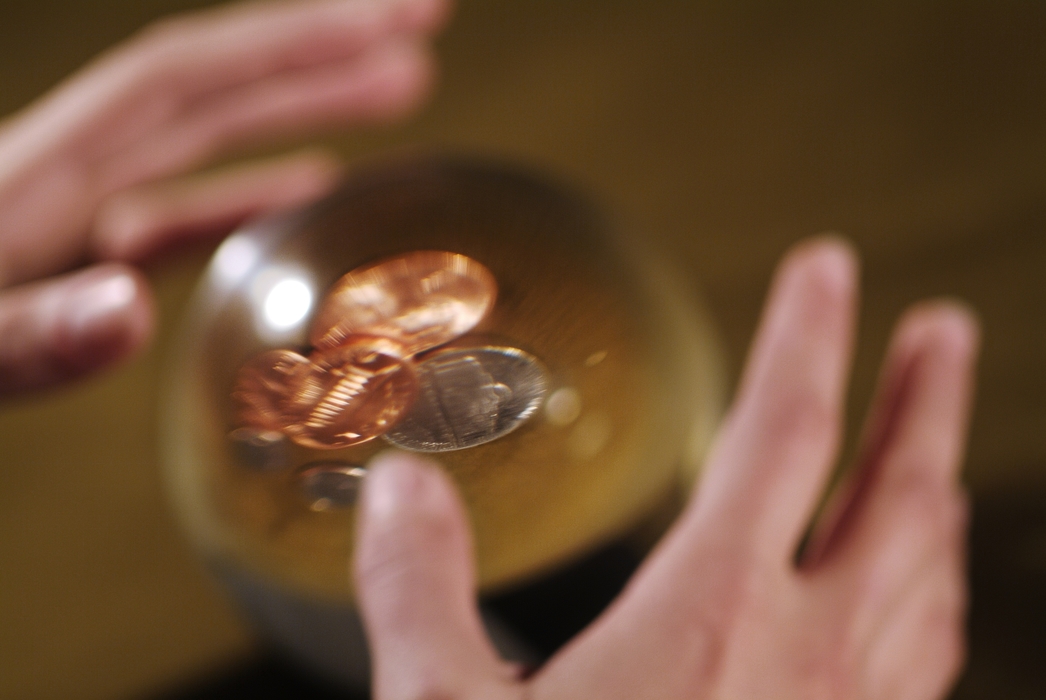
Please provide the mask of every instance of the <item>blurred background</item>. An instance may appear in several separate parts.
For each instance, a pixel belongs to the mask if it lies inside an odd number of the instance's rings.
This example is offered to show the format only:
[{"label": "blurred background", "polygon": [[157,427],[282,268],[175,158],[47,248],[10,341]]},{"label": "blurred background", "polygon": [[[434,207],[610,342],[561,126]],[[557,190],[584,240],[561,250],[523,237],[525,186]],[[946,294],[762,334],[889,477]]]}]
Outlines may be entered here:
[{"label": "blurred background", "polygon": [[[863,311],[851,406],[852,421],[862,416],[891,325],[906,304],[942,293],[967,299],[982,316],[985,341],[966,477],[973,494],[971,657],[955,698],[1042,698],[1046,692],[1046,203],[1046,5],[1036,0],[875,4],[605,0],[464,0],[438,47],[444,76],[432,103],[406,125],[323,138],[349,160],[407,144],[495,154],[540,166],[578,182],[674,257],[699,284],[718,322],[735,380],[774,264],[789,244],[810,234],[838,230],[855,241],[865,260]],[[209,249],[198,248],[150,269],[164,317],[157,342],[145,356],[113,374],[45,395],[0,405],[0,698],[150,698],[249,666],[260,651],[184,543],[164,499],[157,455],[157,391],[165,348]],[[0,6],[0,114],[25,105],[103,49],[157,16],[209,3],[180,0],[5,0]]]}]

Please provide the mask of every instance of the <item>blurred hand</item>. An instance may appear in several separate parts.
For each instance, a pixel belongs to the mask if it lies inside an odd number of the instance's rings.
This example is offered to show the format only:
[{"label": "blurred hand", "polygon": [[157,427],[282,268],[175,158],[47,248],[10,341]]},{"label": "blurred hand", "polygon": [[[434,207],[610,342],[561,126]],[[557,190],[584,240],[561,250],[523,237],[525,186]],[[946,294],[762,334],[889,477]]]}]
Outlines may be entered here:
[{"label": "blurred hand", "polygon": [[[309,201],[327,192],[339,178],[339,161],[323,152],[306,151],[264,163],[191,178],[178,178],[230,151],[331,126],[393,119],[405,114],[424,97],[434,69],[426,45],[447,14],[446,0],[282,0],[229,6],[160,21],[107,52],[44,97],[0,124],[0,394],[43,387],[96,370],[131,354],[147,341],[154,320],[151,298],[141,275],[129,265],[164,248],[175,239],[223,233],[248,216]],[[56,278],[52,275],[92,261],[106,261]]]},{"label": "blurred hand", "polygon": [[683,514],[608,611],[528,679],[522,679],[516,667],[500,660],[485,636],[476,605],[471,544],[465,513],[453,487],[437,467],[405,454],[381,457],[366,480],[360,509],[355,574],[360,603],[373,654],[375,695],[379,700],[460,699],[547,699],[840,698],[926,700],[945,695],[963,662],[965,500],[958,481],[978,343],[977,323],[959,306],[944,302],[925,303],[906,312],[895,332],[855,469],[832,499],[797,564],[797,550],[826,486],[839,445],[855,315],[856,263],[847,246],[824,239],[802,245],[789,254],[777,273],[737,396],[709,456],[701,481]]}]

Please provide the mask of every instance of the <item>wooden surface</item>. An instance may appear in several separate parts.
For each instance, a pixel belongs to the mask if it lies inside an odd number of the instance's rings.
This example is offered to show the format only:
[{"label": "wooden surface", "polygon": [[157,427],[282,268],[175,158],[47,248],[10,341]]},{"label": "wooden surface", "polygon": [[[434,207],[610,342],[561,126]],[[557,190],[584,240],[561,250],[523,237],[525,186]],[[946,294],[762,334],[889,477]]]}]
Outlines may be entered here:
[{"label": "wooden surface", "polygon": [[[852,406],[855,419],[861,415],[890,326],[903,306],[928,295],[952,294],[968,300],[982,315],[986,339],[966,478],[975,493],[973,656],[957,697],[1043,697],[1046,672],[1036,670],[1046,652],[1046,362],[1046,6],[1039,2],[896,3],[861,9],[838,3],[465,0],[441,45],[443,83],[431,105],[408,125],[327,139],[350,159],[406,144],[478,151],[535,162],[582,184],[677,258],[704,287],[735,369],[740,365],[773,264],[789,243],[829,229],[851,236],[865,257],[865,296]],[[205,250],[153,269],[165,318],[159,341],[144,358],[100,380],[0,407],[0,698],[118,698],[148,694],[250,653],[252,641],[184,545],[162,496],[156,445],[157,387],[165,345]],[[97,52],[153,17],[195,4],[184,0],[9,0],[0,6],[0,113],[16,110]]]}]

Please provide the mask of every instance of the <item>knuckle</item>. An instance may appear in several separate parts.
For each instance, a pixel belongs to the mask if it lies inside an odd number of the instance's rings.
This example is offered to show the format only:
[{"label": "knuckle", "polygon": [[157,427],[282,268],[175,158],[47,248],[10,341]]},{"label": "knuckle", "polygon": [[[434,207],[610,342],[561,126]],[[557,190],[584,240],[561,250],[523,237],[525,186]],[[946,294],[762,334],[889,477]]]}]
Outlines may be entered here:
[{"label": "knuckle", "polygon": [[[700,607],[700,614],[695,616],[704,622],[705,626],[714,631],[731,628],[735,619],[744,612],[758,609],[776,592],[779,582],[773,575],[773,570],[762,560],[745,549],[737,550],[723,546],[702,556],[704,572],[704,596],[690,598],[694,605]],[[715,605],[710,610],[707,602],[714,599]]]},{"label": "knuckle", "polygon": [[720,678],[726,670],[729,640],[735,632],[739,620],[771,616],[771,585],[750,562],[732,552],[717,551],[703,552],[700,558],[702,574],[699,590],[676,598],[669,608],[660,607],[654,613],[666,638],[674,640],[678,647],[679,658],[686,659],[685,674],[696,683],[695,691],[710,679]]},{"label": "knuckle", "polygon": [[191,32],[191,21],[179,15],[158,18],[142,28],[132,37],[131,45],[141,53],[147,55],[160,52],[170,46],[175,45]]},{"label": "knuckle", "polygon": [[918,469],[907,469],[902,471],[903,475],[892,480],[886,487],[887,498],[897,504],[901,512],[910,520],[912,525],[947,538],[959,537],[965,533],[969,517],[969,508],[965,495],[958,487],[940,480]]},{"label": "knuckle", "polygon": [[675,612],[672,618],[666,621],[666,636],[676,641],[678,658],[685,661],[684,671],[688,679],[695,683],[695,691],[710,680],[717,679],[723,675],[727,661],[727,645],[729,637],[729,626],[720,610],[705,606],[695,606]]},{"label": "knuckle", "polygon": [[839,422],[838,412],[834,404],[828,399],[813,391],[802,389],[796,389],[778,400],[769,410],[765,425],[766,433],[770,440],[778,444],[797,444],[801,445],[821,443],[834,440]]},{"label": "knuckle", "polygon": [[138,62],[153,72],[170,67],[179,60],[188,47],[198,46],[217,38],[213,29],[214,22],[209,17],[215,10],[190,13],[173,14],[157,18],[137,31],[128,42],[128,48]]},{"label": "knuckle", "polygon": [[775,619],[777,605],[783,592],[788,589],[787,572],[757,557],[735,557],[733,564],[723,566],[724,574],[719,582],[712,598],[715,602],[713,606],[704,605],[709,609],[704,616],[706,629],[725,637],[733,632],[740,618],[752,618],[768,621]]},{"label": "knuckle", "polygon": [[939,485],[926,474],[918,466],[900,465],[887,478],[883,486],[887,502],[893,502],[905,508],[921,510],[934,505],[942,490]]},{"label": "knuckle", "polygon": [[143,41],[160,44],[183,41],[199,32],[204,24],[199,14],[183,13],[167,15],[157,18],[139,30],[137,37]]},{"label": "knuckle", "polygon": [[133,84],[140,88],[150,88],[163,75],[170,72],[172,63],[177,55],[177,49],[183,42],[184,31],[182,27],[184,20],[173,17],[156,20],[136,32],[118,51],[118,57],[133,79]]}]

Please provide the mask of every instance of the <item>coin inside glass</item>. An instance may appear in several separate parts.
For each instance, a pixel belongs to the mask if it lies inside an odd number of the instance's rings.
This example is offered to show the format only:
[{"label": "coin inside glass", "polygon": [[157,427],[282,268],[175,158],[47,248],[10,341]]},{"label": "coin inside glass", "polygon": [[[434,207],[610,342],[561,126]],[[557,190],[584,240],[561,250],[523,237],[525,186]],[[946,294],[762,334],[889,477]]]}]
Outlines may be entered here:
[{"label": "coin inside glass", "polygon": [[[364,464],[389,443],[375,440],[341,450],[316,450],[297,444],[284,432],[290,460],[282,472],[258,473],[238,458],[230,433],[249,424],[239,421],[240,404],[230,397],[240,368],[264,349],[280,347],[308,356],[315,346],[308,336],[326,294],[346,272],[411,251],[455,251],[483,264],[497,278],[497,301],[474,327],[448,344],[412,354],[401,341],[410,362],[421,362],[451,348],[518,347],[538,358],[547,371],[548,389],[539,409],[511,433],[475,448],[433,453],[459,486],[476,534],[477,584],[483,593],[524,579],[610,539],[650,513],[664,495],[692,476],[716,417],[722,372],[716,362],[718,349],[702,316],[690,318],[691,296],[658,264],[646,259],[641,240],[607,225],[613,219],[542,177],[491,163],[423,158],[362,169],[342,189],[314,207],[248,225],[222,246],[198,290],[165,383],[164,459],[170,472],[171,494],[195,542],[237,581],[249,580],[288,597],[272,601],[284,610],[302,600],[325,599],[352,610],[355,595],[345,569],[355,542],[343,510],[329,517],[312,513],[297,481],[301,465],[325,458]],[[442,425],[473,424],[478,435],[496,439],[505,414],[504,389],[484,379],[479,404],[497,404],[498,417],[464,416],[448,407]],[[284,279],[305,281],[316,303],[306,310],[301,287],[273,305],[269,293]],[[287,334],[269,335],[258,320],[288,322],[306,313]],[[470,444],[472,437],[427,440],[435,448]],[[424,448],[426,439],[393,425],[401,440]],[[262,407],[284,420],[281,404],[263,396]],[[505,388],[513,383],[483,370]]]},{"label": "coin inside glass", "polygon": [[232,396],[238,407],[238,418],[242,426],[277,432],[283,431],[287,423],[283,407],[294,392],[301,372],[311,364],[309,359],[293,351],[281,349],[266,352],[252,359],[240,369]]},{"label": "coin inside glass", "polygon": [[229,439],[239,463],[254,471],[263,472],[279,471],[289,465],[290,453],[287,437],[279,431],[250,427],[241,427],[229,433]]},{"label": "coin inside glass", "polygon": [[347,508],[356,504],[363,479],[366,475],[366,469],[354,464],[336,461],[325,461],[307,464],[298,475],[297,480],[303,496],[313,510],[320,511]]},{"label": "coin inside glass", "polygon": [[318,449],[331,449],[351,446],[374,439],[396,424],[413,403],[418,391],[417,377],[401,345],[390,339],[361,336],[348,338],[338,347],[312,352],[307,365],[299,367],[292,378],[293,389],[281,406],[286,423],[282,430],[298,444]]},{"label": "coin inside glass", "polygon": [[516,429],[529,419],[541,405],[547,389],[546,371],[535,357],[517,348],[484,346],[472,348],[454,348],[436,351],[416,364],[419,386],[418,399],[398,424],[384,436],[387,441],[401,448],[417,451],[438,452],[462,449],[492,441]]},{"label": "coin inside glass", "polygon": [[354,334],[364,333],[393,339],[403,344],[411,355],[445,344],[474,328],[492,307],[497,293],[496,279],[484,265],[464,255],[441,251],[414,251],[353,270],[341,278],[328,293],[315,318],[310,333],[310,341],[316,348],[333,348]]}]

